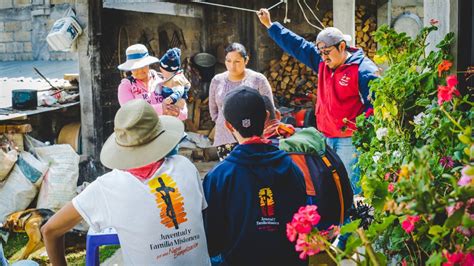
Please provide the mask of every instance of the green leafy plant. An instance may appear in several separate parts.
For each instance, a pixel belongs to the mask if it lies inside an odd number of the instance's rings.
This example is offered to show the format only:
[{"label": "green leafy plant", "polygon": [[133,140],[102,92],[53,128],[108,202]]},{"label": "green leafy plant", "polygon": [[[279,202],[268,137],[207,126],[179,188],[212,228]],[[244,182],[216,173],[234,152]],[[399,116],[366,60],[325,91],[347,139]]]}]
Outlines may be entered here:
[{"label": "green leafy plant", "polygon": [[474,177],[474,143],[472,129],[474,116],[473,103],[468,96],[462,97],[456,87],[457,76],[446,76],[452,65],[449,50],[455,34],[449,33],[437,46],[438,50],[426,54],[426,38],[433,31],[438,29],[435,24],[423,29],[416,39],[411,39],[403,33],[398,33],[384,25],[373,35],[381,47],[374,58],[378,62],[386,62],[388,67],[381,77],[370,84],[372,92],[376,95],[374,102],[374,116],[367,118],[361,115],[356,121],[358,130],[352,137],[360,153],[358,164],[361,170],[364,195],[375,210],[375,222],[365,231],[366,241],[360,241],[360,234],[353,232],[349,239],[345,252],[350,254],[362,243],[370,242],[376,252],[376,257],[382,265],[388,261],[421,265],[438,265],[443,262],[452,263],[457,259],[459,264],[474,260],[473,250],[474,241],[470,240],[474,232]]}]

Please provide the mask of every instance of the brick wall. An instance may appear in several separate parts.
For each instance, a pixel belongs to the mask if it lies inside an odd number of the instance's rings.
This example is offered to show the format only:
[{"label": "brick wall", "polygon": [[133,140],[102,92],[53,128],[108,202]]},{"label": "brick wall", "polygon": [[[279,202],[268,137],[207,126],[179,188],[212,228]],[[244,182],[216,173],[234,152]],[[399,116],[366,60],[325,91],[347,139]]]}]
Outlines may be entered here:
[{"label": "brick wall", "polygon": [[51,0],[49,6],[44,5],[45,0],[0,0],[0,61],[50,60],[75,60],[78,56],[73,52],[62,52],[52,51],[49,47],[46,41],[46,37],[55,21],[63,16],[64,12],[73,4],[75,0]]}]

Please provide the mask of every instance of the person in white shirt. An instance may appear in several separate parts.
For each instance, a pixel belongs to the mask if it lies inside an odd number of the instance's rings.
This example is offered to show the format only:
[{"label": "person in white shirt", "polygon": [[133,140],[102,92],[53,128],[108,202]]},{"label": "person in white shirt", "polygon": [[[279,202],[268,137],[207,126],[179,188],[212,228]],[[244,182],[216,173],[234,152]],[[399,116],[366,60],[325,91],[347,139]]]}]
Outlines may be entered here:
[{"label": "person in white shirt", "polygon": [[83,219],[96,231],[100,231],[111,226],[117,231],[125,265],[210,265],[203,223],[202,212],[207,206],[204,196],[198,170],[188,159],[179,155],[170,155],[184,135],[184,124],[173,116],[158,116],[152,107],[144,100],[138,99],[129,102],[120,108],[116,114],[114,132],[106,141],[101,151],[100,160],[107,167],[113,170],[94,181],[81,193],[54,215],[41,229],[49,258],[53,265],[65,265],[63,235]]}]

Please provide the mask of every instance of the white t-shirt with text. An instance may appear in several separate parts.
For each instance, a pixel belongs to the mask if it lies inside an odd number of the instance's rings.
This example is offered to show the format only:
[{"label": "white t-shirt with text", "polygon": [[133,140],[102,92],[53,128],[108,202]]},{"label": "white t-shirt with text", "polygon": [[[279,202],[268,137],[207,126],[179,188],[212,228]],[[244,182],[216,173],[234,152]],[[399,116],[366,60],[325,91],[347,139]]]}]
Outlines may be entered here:
[{"label": "white t-shirt with text", "polygon": [[186,157],[175,155],[167,158],[154,176],[143,182],[127,172],[114,170],[98,178],[93,182],[81,193],[72,200],[74,207],[91,227],[98,232],[112,226],[117,232],[121,245],[125,265],[210,265],[203,222],[202,212],[207,206],[204,196],[198,170]]}]

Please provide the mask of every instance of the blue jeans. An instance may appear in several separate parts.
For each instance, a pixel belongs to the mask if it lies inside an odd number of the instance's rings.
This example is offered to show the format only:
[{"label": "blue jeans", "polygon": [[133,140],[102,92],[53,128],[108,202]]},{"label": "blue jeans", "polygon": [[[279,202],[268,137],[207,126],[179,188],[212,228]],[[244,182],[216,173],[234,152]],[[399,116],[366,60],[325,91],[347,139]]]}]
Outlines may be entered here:
[{"label": "blue jeans", "polygon": [[361,194],[361,188],[359,183],[360,177],[360,172],[359,168],[354,166],[357,162],[358,155],[355,147],[352,143],[352,137],[347,137],[345,138],[327,138],[327,143],[338,155],[342,161],[345,167],[349,177],[354,194],[354,195]]}]

